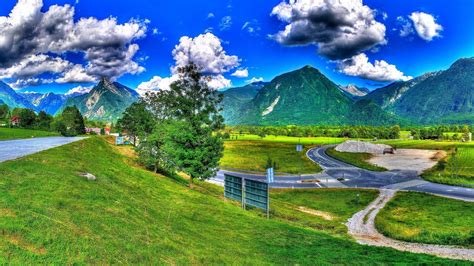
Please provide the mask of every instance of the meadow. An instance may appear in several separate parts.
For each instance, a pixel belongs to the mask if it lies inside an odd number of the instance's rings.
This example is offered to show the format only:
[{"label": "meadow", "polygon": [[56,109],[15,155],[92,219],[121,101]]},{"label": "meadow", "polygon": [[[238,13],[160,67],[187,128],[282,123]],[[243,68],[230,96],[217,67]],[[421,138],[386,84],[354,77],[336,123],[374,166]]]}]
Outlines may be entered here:
[{"label": "meadow", "polygon": [[[2,233],[0,240],[0,264],[7,264],[236,264],[353,264],[451,264],[457,262],[430,256],[396,251],[391,249],[366,246],[316,230],[277,219],[268,220],[259,213],[252,211],[244,211],[234,203],[205,192],[204,188],[191,189],[175,180],[140,169],[131,158],[120,153],[100,137],[92,137],[85,140],[0,164],[0,226]],[[87,172],[97,176],[96,181],[89,181],[80,175]]]},{"label": "meadow", "polygon": [[17,128],[6,128],[0,127],[0,140],[22,139],[28,138],[43,137],[54,136],[58,136],[59,134],[55,132],[44,131],[38,130],[23,129]]},{"label": "meadow", "polygon": [[347,163],[355,166],[361,168],[373,171],[387,171],[387,169],[372,164],[367,162],[372,156],[371,154],[367,153],[359,153],[341,152],[337,151],[333,148],[331,148],[326,150],[326,153],[330,156],[334,158]]},{"label": "meadow", "polygon": [[383,234],[396,239],[413,242],[448,245],[459,245],[467,247],[474,248],[474,212],[474,203],[465,202],[426,194],[411,192],[399,192],[380,212],[376,218],[376,227]]}]

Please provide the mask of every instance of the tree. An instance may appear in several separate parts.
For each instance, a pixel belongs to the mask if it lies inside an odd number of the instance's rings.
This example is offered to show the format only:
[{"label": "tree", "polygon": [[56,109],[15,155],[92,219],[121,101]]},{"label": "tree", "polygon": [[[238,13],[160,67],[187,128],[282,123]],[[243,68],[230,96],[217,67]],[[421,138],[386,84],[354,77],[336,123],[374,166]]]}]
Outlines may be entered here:
[{"label": "tree", "polygon": [[146,103],[141,100],[135,103],[134,103],[127,108],[124,113],[121,119],[118,120],[117,127],[121,130],[125,130],[133,139],[133,145],[136,146],[136,141],[137,137],[139,138],[146,139],[146,136],[152,133],[155,121],[151,113],[147,108]]},{"label": "tree", "polygon": [[[85,134],[85,129],[84,120],[79,110],[75,106],[71,106],[65,108],[61,115],[60,121],[58,126],[62,129],[61,134],[65,136],[74,136],[82,134]],[[61,123],[65,126],[60,125]]]},{"label": "tree", "polygon": [[34,127],[36,120],[36,114],[33,110],[24,108],[21,108],[18,113],[18,114],[20,121],[19,126],[23,128],[30,128]]},{"label": "tree", "polygon": [[44,130],[49,130],[50,128],[51,122],[53,121],[53,117],[45,112],[41,110],[36,119],[36,124],[37,128]]},{"label": "tree", "polygon": [[9,109],[8,105],[4,104],[0,104],[0,119],[4,119],[8,118],[9,114]]},{"label": "tree", "polygon": [[205,79],[193,63],[178,69],[179,79],[170,85],[170,89],[146,96],[146,101],[155,118],[158,122],[163,141],[158,154],[164,154],[163,159],[171,163],[175,169],[182,171],[190,176],[190,186],[192,187],[194,178],[205,179],[215,176],[223,150],[223,137],[218,131],[224,129],[223,118],[220,114],[220,104],[223,96],[216,91],[209,88]]}]

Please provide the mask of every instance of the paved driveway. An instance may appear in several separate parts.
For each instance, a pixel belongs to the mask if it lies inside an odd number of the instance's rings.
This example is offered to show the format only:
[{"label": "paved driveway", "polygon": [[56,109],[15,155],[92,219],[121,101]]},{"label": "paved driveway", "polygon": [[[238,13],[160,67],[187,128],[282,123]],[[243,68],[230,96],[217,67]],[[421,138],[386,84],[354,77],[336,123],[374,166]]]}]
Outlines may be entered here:
[{"label": "paved driveway", "polygon": [[42,138],[38,138],[26,139],[14,140],[0,141],[0,162],[11,160],[35,153],[52,148],[60,146],[84,139],[83,137],[46,137]]}]

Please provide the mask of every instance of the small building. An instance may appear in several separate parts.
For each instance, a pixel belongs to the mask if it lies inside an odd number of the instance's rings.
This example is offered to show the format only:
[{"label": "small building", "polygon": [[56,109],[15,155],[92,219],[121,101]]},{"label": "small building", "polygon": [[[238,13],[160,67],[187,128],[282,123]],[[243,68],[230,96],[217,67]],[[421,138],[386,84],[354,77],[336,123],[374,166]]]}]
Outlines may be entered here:
[{"label": "small building", "polygon": [[86,133],[88,134],[92,134],[101,135],[101,129],[99,128],[90,128],[86,127],[85,130]]},{"label": "small building", "polygon": [[107,127],[104,129],[105,135],[110,135],[111,131],[112,130],[108,127]]},{"label": "small building", "polygon": [[20,122],[20,117],[16,115],[12,116],[10,121],[12,126],[19,126]]}]

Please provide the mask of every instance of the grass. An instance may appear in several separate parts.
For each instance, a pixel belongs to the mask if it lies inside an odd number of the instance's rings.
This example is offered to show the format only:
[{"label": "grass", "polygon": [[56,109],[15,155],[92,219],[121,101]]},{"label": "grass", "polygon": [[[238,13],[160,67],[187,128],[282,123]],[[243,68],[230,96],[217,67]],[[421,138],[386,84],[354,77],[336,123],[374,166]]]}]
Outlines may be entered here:
[{"label": "grass", "polygon": [[326,150],[327,154],[332,157],[336,159],[355,166],[361,168],[373,171],[377,171],[379,172],[383,171],[387,171],[387,169],[371,164],[367,162],[372,156],[371,154],[367,153],[359,153],[341,152],[337,151],[333,148],[331,148]]},{"label": "grass", "polygon": [[306,157],[306,152],[297,152],[294,144],[274,142],[264,141],[225,141],[224,157],[221,160],[221,165],[222,169],[252,171],[261,172],[265,172],[268,158],[271,158],[272,160],[277,162],[277,167],[276,172],[283,173],[295,174],[316,173],[321,171],[320,167]]},{"label": "grass", "polygon": [[277,136],[269,135],[262,138],[258,135],[246,134],[233,134],[230,141],[236,141],[234,140],[241,141],[243,140],[248,141],[262,141],[273,142],[293,144],[315,145],[332,144],[336,144],[344,142],[346,139],[342,138],[326,137],[299,137],[281,136]]},{"label": "grass", "polygon": [[347,237],[347,228],[344,224],[357,212],[363,209],[378,196],[378,191],[374,190],[352,189],[300,189],[296,190],[276,190],[271,192],[271,200],[273,209],[272,214],[275,217],[285,221],[290,221],[295,224],[304,226],[327,232],[333,235]]},{"label": "grass", "polygon": [[474,212],[474,203],[470,203],[457,200],[449,199],[426,194],[411,192],[399,192],[376,217],[376,227],[382,233],[393,238],[413,242],[449,245],[459,245],[467,247],[474,248]]},{"label": "grass", "polygon": [[[0,264],[212,264],[352,264],[451,264],[457,262],[431,256],[401,252],[386,248],[363,246],[351,241],[275,219],[267,220],[260,213],[243,211],[232,202],[196,190],[192,190],[168,178],[151,173],[135,166],[130,158],[124,156],[98,136],[19,159],[0,164]],[[88,171],[97,177],[97,181],[88,181],[78,174]]]},{"label": "grass", "polygon": [[0,127],[0,140],[22,139],[28,138],[43,137],[54,136],[58,136],[59,134],[55,132],[44,131],[38,130],[25,129],[15,128],[4,128]]}]

